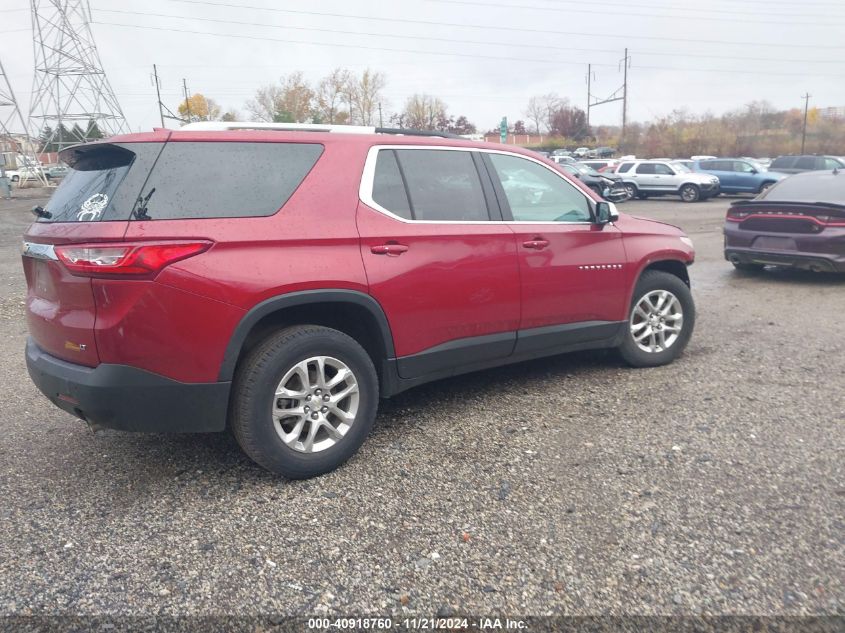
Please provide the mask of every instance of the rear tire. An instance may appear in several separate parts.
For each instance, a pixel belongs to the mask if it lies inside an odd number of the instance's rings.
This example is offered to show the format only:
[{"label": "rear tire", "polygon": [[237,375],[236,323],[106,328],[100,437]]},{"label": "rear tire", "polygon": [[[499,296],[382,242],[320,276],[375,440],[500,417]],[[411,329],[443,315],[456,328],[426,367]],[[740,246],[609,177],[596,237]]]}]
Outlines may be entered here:
[{"label": "rear tire", "polygon": [[237,442],[249,457],[266,469],[291,479],[304,479],[331,471],[343,464],[358,450],[372,428],[378,406],[378,378],[370,356],[354,339],[339,331],[316,325],[301,325],[286,328],[274,333],[250,351],[238,367],[233,386],[230,424]]},{"label": "rear tire", "polygon": [[762,183],[758,191],[758,195],[762,193],[776,183],[772,182],[765,182],[763,183]]},{"label": "rear tire", "polygon": [[669,273],[656,270],[647,270],[641,276],[636,286],[625,327],[624,339],[618,350],[625,362],[634,367],[653,367],[671,363],[683,352],[691,336],[695,322],[695,307],[689,287],[679,278]]},{"label": "rear tire", "polygon": [[696,185],[692,184],[684,184],[679,191],[680,196],[683,202],[689,203],[696,202],[700,199],[700,190]]},{"label": "rear tire", "polygon": [[637,198],[641,200],[645,200],[649,197],[647,193],[642,193],[642,192],[637,194]]}]

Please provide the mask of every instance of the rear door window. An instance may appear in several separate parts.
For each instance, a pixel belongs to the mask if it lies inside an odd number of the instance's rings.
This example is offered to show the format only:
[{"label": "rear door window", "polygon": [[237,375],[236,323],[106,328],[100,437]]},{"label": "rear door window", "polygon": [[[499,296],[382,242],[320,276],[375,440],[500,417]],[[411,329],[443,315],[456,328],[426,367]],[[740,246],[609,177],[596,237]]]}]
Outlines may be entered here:
[{"label": "rear door window", "polygon": [[644,163],[637,166],[636,173],[639,174],[654,174],[656,173],[655,169],[655,165],[651,163]]},{"label": "rear door window", "polygon": [[812,156],[802,156],[796,161],[795,168],[800,169],[812,170],[816,169],[816,157]]},{"label": "rear door window", "polygon": [[372,197],[374,201],[387,211],[404,219],[412,219],[409,202],[403,178],[398,165],[394,150],[379,150],[374,175]]},{"label": "rear door window", "polygon": [[68,165],[67,172],[45,207],[50,216],[39,217],[37,222],[88,222],[128,220],[139,191],[163,145],[159,143],[136,143],[128,144],[92,143],[69,148],[61,153],[61,160]]},{"label": "rear door window", "polygon": [[399,168],[404,177],[412,218],[416,220],[439,221],[485,221],[490,219],[478,171],[472,157],[472,153],[467,151],[423,149],[396,149],[395,153]]},{"label": "rear door window", "polygon": [[305,143],[204,142],[169,142],[165,146],[140,196],[142,202],[133,214],[133,219],[147,220],[269,216],[277,212],[287,201],[316,163],[323,151],[322,144]]}]

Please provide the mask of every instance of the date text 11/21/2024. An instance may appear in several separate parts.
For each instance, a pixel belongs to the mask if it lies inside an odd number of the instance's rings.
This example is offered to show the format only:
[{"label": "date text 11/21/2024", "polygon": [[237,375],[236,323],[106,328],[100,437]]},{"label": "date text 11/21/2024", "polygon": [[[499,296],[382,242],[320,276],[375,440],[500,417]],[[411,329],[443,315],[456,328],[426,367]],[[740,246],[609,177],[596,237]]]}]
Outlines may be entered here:
[{"label": "date text 11/21/2024", "polygon": [[307,624],[308,630],[345,630],[360,630],[365,629],[376,630],[391,630],[395,628],[399,630],[508,630],[516,631],[527,629],[527,622],[519,619],[492,617],[466,618],[460,617],[438,618],[405,618],[401,620],[395,620],[389,617],[378,617],[368,618],[355,617],[351,618],[309,618]]}]

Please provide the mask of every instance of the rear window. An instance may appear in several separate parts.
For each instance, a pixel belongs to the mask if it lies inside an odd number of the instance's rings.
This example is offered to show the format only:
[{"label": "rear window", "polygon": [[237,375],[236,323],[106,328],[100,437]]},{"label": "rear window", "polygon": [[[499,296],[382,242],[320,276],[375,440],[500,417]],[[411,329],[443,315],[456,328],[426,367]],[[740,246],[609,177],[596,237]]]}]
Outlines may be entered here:
[{"label": "rear window", "polygon": [[322,144],[299,143],[171,142],[166,144],[140,196],[141,201],[132,218],[146,220],[265,216],[273,215],[283,206],[318,160],[323,150]]},{"label": "rear window", "polygon": [[129,211],[125,200],[119,205],[118,190],[136,158],[136,154],[122,146],[107,144],[97,144],[84,147],[72,148],[62,153],[62,158],[69,166],[66,175],[46,205],[49,216],[39,217],[38,222],[87,222],[114,219],[125,219]]},{"label": "rear window", "polygon": [[810,203],[821,202],[845,205],[845,171],[835,174],[831,171],[817,172],[799,174],[785,178],[766,190],[757,199],[772,202],[803,202]]},{"label": "rear window", "polygon": [[774,170],[777,168],[791,168],[795,161],[795,157],[789,156],[785,156],[776,158],[770,165],[770,169]]}]

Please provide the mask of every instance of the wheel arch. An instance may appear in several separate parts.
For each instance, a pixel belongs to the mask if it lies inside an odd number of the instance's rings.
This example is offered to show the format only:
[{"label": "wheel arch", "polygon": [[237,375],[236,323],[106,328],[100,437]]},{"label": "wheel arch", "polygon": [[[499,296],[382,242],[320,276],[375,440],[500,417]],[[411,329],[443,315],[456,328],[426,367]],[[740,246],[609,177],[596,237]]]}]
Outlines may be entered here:
[{"label": "wheel arch", "polygon": [[[629,310],[634,297],[637,285],[643,275],[648,271],[653,270],[665,272],[681,279],[687,286],[691,288],[690,279],[685,261],[667,253],[658,259],[649,259],[641,262],[640,266],[629,285],[627,301],[625,310]],[[626,318],[630,317],[629,313]]]},{"label": "wheel arch", "polygon": [[273,330],[289,325],[304,324],[322,325],[344,332],[360,343],[371,357],[379,373],[384,360],[394,358],[395,354],[392,335],[386,315],[376,300],[363,292],[339,289],[320,289],[294,292],[269,298],[252,307],[234,329],[226,348],[218,377],[220,381],[232,381],[238,364],[244,353]]}]

